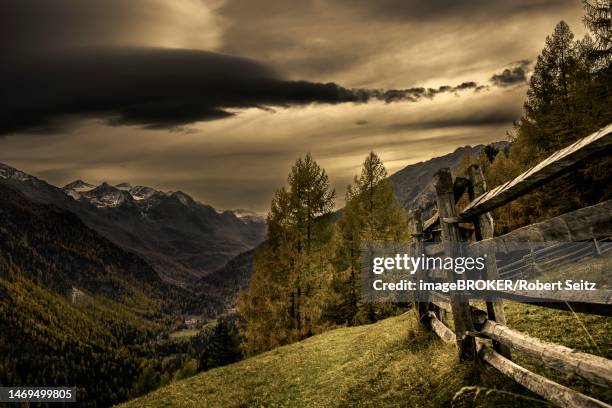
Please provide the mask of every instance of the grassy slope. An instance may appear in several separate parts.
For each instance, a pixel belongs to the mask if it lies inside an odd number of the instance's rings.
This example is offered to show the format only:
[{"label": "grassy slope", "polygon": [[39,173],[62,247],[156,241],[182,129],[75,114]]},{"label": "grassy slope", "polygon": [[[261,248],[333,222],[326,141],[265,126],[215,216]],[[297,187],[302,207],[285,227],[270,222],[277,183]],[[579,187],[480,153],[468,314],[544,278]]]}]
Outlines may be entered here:
[{"label": "grassy slope", "polygon": [[449,407],[454,396],[459,393],[455,402],[462,406],[539,406],[539,402],[531,397],[514,394],[525,392],[490,368],[471,364],[459,364],[455,349],[446,345],[418,324],[413,311],[371,325],[333,330],[297,343],[279,348],[228,366],[212,370],[172,384],[127,404],[132,407],[169,406],[208,406],[217,407],[272,406],[395,406]]},{"label": "grassy slope", "polygon": [[[366,326],[336,329],[295,344],[279,348],[232,365],[212,370],[165,387],[128,404],[135,407],[164,406],[209,406],[230,407],[265,406],[392,406],[445,407],[453,404],[458,407],[514,407],[543,405],[535,396],[489,367],[481,364],[460,364],[456,357],[456,350],[444,344],[419,324],[413,310],[403,315]],[[504,302],[508,326],[541,339],[612,359],[612,318],[567,312],[532,305]],[[589,385],[577,378],[568,377],[544,366],[537,361],[513,352],[513,361],[557,382],[609,403],[612,399],[612,390]],[[609,260],[594,260],[585,270],[571,269],[571,278],[588,278],[602,283],[591,275],[609,272]]]}]

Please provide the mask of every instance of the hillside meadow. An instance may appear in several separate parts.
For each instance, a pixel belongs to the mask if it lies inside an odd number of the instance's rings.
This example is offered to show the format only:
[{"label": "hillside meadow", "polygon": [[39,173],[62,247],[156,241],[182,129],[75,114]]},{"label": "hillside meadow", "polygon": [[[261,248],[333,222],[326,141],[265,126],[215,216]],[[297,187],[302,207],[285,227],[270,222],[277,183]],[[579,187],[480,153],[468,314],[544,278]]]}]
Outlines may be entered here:
[{"label": "hillside meadow", "polygon": [[[162,388],[141,398],[126,403],[123,407],[145,407],[180,406],[185,407],[318,406],[331,407],[354,406],[396,406],[429,407],[468,406],[486,407],[549,406],[537,397],[482,363],[459,364],[455,348],[445,344],[419,324],[413,309],[403,314],[369,325],[336,329],[287,346],[278,348],[231,365],[211,370]],[[506,303],[509,325],[546,340],[560,342],[581,350],[609,356],[612,348],[606,342],[612,332],[612,323],[609,318],[579,315],[580,323],[571,313],[534,306]],[[583,391],[585,386],[576,380],[555,376],[557,380]],[[596,346],[590,344],[582,325],[595,337],[604,341]],[[607,391],[590,389],[594,396],[610,401],[611,397]],[[532,362],[531,368],[542,373],[543,368]],[[528,360],[516,355],[521,364],[530,364]]]}]

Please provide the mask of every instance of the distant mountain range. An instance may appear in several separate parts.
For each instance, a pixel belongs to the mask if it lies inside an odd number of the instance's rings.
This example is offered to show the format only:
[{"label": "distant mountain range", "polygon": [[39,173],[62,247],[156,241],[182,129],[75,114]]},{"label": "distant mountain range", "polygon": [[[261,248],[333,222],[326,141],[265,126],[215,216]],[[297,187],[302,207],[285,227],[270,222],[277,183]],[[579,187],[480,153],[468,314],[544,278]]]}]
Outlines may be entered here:
[{"label": "distant mountain range", "polygon": [[106,183],[95,186],[79,179],[59,189],[35,177],[0,163],[0,183],[13,187],[34,202],[54,205],[75,214],[88,226],[117,245],[142,257],[153,267],[164,280],[184,286],[188,286],[210,273],[219,269],[235,256],[253,248],[262,242],[265,236],[265,219],[243,210],[219,212],[212,207],[198,202],[182,191],[164,192],[145,186],[132,186],[126,182],[114,186]]},{"label": "distant mountain range", "polygon": [[[436,199],[433,181],[433,176],[440,168],[449,167],[454,174],[461,169],[460,168],[468,159],[477,160],[484,145],[477,145],[476,147],[468,146],[457,148],[454,152],[422,162],[409,165],[390,176],[389,179],[393,186],[396,197],[402,206],[407,210],[422,209],[424,217],[429,217],[435,205]],[[508,146],[509,142],[501,141],[492,144],[500,150]]]},{"label": "distant mountain range", "polygon": [[[247,288],[251,274],[254,249],[265,240],[266,221],[259,215],[247,210],[220,211],[196,201],[186,193],[179,191],[161,191],[145,186],[133,186],[127,183],[94,185],[81,180],[76,180],[60,188],[6,165],[0,164],[0,184],[16,190],[35,203],[50,204],[75,215],[72,220],[83,224],[122,249],[146,261],[143,271],[151,266],[164,281],[185,287],[187,307],[192,312],[213,316],[230,307],[238,290]],[[435,205],[435,191],[433,185],[433,175],[440,167],[449,167],[455,172],[465,163],[466,157],[476,158],[484,145],[462,147],[446,155],[408,166],[390,176],[397,199],[408,211],[420,207],[428,217]],[[497,147],[504,148],[508,143],[498,142]],[[147,277],[144,282],[153,282]]]},{"label": "distant mountain range", "polygon": [[[33,202],[15,189],[0,183],[0,267],[0,277],[13,277],[22,275],[35,283],[62,295],[74,288],[85,291],[93,295],[100,295],[127,305],[144,309],[145,303],[152,313],[158,311],[160,300],[175,297],[181,289],[165,284],[151,266],[136,255],[122,249],[86,226],[75,214],[52,205]],[[156,302],[155,306],[151,306],[151,301]]]}]

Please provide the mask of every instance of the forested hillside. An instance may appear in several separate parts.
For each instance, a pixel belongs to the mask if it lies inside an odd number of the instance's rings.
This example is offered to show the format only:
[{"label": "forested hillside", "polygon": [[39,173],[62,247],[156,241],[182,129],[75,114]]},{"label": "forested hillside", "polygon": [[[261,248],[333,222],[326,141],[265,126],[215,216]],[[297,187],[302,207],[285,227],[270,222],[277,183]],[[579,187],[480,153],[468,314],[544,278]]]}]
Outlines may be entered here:
[{"label": "forested hillside", "polygon": [[115,244],[147,261],[160,276],[168,282],[189,286],[198,279],[220,268],[233,257],[258,245],[262,240],[265,227],[263,221],[254,217],[240,218],[230,211],[219,212],[210,206],[200,203],[181,191],[171,192],[160,191],[144,186],[132,187],[124,183],[118,186],[102,183],[97,187],[78,180],[60,189],[40,179],[4,164],[0,163],[0,182],[21,192],[32,201],[56,206],[69,211],[78,216],[84,224]]},{"label": "forested hillside", "polygon": [[[567,22],[560,22],[546,39],[546,44],[538,58],[530,80],[522,117],[515,125],[511,135],[510,149],[504,151],[491,146],[480,156],[489,188],[494,187],[511,179],[556,151],[612,122],[612,51],[610,47],[609,29],[605,20],[600,20],[599,13],[592,5],[585,3],[586,14],[584,20],[592,35],[576,40]],[[545,187],[495,211],[496,229],[501,233],[553,216],[612,198],[612,188],[609,178],[612,156],[606,154]]]},{"label": "forested hillside", "polygon": [[0,363],[0,384],[64,386],[77,383],[77,399],[84,405],[108,405],[148,390],[139,384],[148,364],[152,364],[162,371],[162,364],[156,358],[160,352],[156,341],[175,319],[170,313],[180,313],[187,300],[182,290],[165,284],[148,264],[136,256],[126,252],[88,228],[73,214],[56,207],[32,202],[15,190],[0,184],[0,275],[0,353],[3,357]]}]

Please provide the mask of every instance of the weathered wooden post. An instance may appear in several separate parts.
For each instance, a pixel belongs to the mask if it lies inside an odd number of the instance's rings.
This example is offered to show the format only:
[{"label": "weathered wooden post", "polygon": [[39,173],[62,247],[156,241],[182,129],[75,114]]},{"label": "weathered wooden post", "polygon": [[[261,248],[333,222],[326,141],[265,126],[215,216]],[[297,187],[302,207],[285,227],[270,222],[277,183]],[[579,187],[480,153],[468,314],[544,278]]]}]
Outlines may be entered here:
[{"label": "weathered wooden post", "polygon": [[598,241],[592,231],[591,232],[592,238],[594,245],[595,252],[596,256],[601,256],[602,254],[602,252]]},{"label": "weathered wooden post", "polygon": [[[414,250],[413,257],[420,257],[424,250],[423,237],[423,229],[422,214],[420,209],[418,209],[413,212],[414,226],[414,233],[412,234],[414,241]],[[417,300],[416,304],[419,318],[422,323],[429,315],[429,307],[428,302],[423,302],[422,299],[423,293],[417,290],[416,294]],[[423,279],[425,271],[422,267],[416,273],[416,283],[418,284],[421,279]]]},{"label": "weathered wooden post", "polygon": [[[455,203],[453,189],[453,182],[450,169],[447,167],[437,171],[434,176],[434,181],[437,197],[437,204],[443,243],[444,243],[446,256],[453,257],[459,256],[459,244],[461,237],[457,223],[458,219],[458,215]],[[476,349],[475,340],[473,337],[466,335],[466,332],[473,332],[474,330],[468,298],[465,293],[454,291],[450,293],[450,300],[458,346],[460,351],[460,358],[463,360],[476,358]],[[458,281],[458,276],[452,269],[449,273],[449,277],[451,281]]]},{"label": "weathered wooden post", "polygon": [[[468,189],[468,194],[470,202],[482,195],[487,191],[486,183],[481,169],[479,165],[475,164],[468,168],[468,177],[471,183]],[[478,241],[494,237],[494,225],[492,215],[488,211],[474,219],[475,239]],[[501,299],[493,299],[486,304],[488,319],[503,325],[507,324],[506,323],[505,313]],[[495,280],[499,279],[499,274],[497,269],[496,258],[494,253],[487,254],[486,267],[484,279]],[[511,358],[511,352],[508,347],[494,340],[493,345],[494,349],[507,358]]]}]

